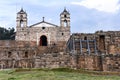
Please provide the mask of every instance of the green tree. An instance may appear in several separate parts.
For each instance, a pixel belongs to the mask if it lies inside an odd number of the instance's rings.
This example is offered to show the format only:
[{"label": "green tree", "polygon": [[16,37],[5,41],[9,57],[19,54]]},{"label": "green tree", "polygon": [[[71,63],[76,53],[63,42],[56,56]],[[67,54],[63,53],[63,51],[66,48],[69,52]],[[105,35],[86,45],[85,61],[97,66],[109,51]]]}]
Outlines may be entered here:
[{"label": "green tree", "polygon": [[5,29],[7,28],[0,27],[0,40],[14,40],[15,38],[15,29],[13,28]]}]

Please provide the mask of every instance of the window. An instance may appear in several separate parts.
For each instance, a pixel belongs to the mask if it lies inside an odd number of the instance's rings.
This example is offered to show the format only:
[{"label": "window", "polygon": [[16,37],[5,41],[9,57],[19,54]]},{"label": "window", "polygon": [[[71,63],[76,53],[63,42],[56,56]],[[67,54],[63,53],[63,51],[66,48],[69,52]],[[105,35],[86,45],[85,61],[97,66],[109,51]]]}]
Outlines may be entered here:
[{"label": "window", "polygon": [[45,29],[45,27],[42,27],[42,29]]}]

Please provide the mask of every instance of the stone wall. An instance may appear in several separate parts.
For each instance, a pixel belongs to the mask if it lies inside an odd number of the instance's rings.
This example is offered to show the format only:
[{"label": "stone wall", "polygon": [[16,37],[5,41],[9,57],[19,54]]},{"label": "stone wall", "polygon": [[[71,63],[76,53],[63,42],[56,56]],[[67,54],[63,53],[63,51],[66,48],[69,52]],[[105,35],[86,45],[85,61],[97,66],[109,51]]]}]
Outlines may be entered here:
[{"label": "stone wall", "polygon": [[0,62],[0,69],[4,69],[13,68],[34,68],[34,59],[22,59],[18,60],[14,59],[1,59]]},{"label": "stone wall", "polygon": [[71,68],[82,69],[93,70],[97,70],[101,71],[102,69],[102,67],[101,56],[95,55],[71,55],[70,64],[71,62]]},{"label": "stone wall", "polygon": [[[25,44],[28,43],[28,42],[24,42],[6,41],[0,41],[0,67],[1,69],[12,68],[54,68],[67,67],[75,69],[84,69],[91,70],[108,71],[120,71],[120,55],[118,54],[113,54],[118,50],[114,50],[116,49],[114,45],[111,45],[110,49],[111,54],[104,55],[98,54],[85,54],[66,52],[66,51],[65,47],[62,47],[62,45],[66,43],[60,42],[61,46],[55,45],[47,46],[38,46],[34,45],[34,42],[29,42],[31,44],[27,45]],[[6,46],[3,46],[4,45]],[[32,46],[29,46],[30,45]]]},{"label": "stone wall", "polygon": [[39,54],[39,56],[37,56],[36,60],[35,58],[35,68],[58,68],[63,67],[61,68],[65,67],[69,67],[70,65],[70,64],[69,60],[70,62],[69,53],[59,52],[57,53],[49,53]]},{"label": "stone wall", "polygon": [[101,60],[100,56],[92,55],[81,55],[83,56],[79,56],[78,59],[78,68],[86,69],[91,70],[102,70],[101,66],[102,66]]},{"label": "stone wall", "polygon": [[36,46],[36,42],[32,41],[21,41],[9,40],[0,40],[0,50],[3,46],[3,48],[6,47],[25,47],[29,46],[34,47]]},{"label": "stone wall", "polygon": [[[106,31],[108,32],[99,31],[101,32],[97,31],[99,32],[88,34],[90,33],[76,33],[72,34],[70,38],[67,43],[67,47],[69,51],[71,51],[75,50],[80,53],[83,54],[85,54],[83,53],[88,51],[90,52],[93,52],[93,54],[96,54],[96,52],[102,55],[103,54],[120,54],[120,38],[119,34],[120,36],[120,31]],[[93,45],[91,42],[90,44],[90,41],[94,41]],[[96,51],[91,51],[94,50]]]},{"label": "stone wall", "polygon": [[89,70],[106,71],[120,71],[120,56],[119,54],[115,55],[111,54],[105,55],[96,55],[90,54],[92,55],[86,54],[87,55],[81,54],[77,55],[79,54],[74,55],[76,54],[67,53],[66,51],[62,50],[58,47],[1,47],[0,50],[0,67],[1,69],[12,68],[54,68],[67,67],[75,69],[85,69]]},{"label": "stone wall", "polygon": [[37,49],[34,47],[0,47],[0,69],[11,68],[33,68],[34,67],[35,59],[35,58],[37,54]]},{"label": "stone wall", "polygon": [[116,44],[113,44],[109,45],[108,50],[109,54],[114,54],[112,55],[120,54],[120,46],[118,46],[119,44],[120,43]]},{"label": "stone wall", "polygon": [[71,67],[70,65],[71,68],[80,69],[94,70],[101,71],[116,71],[114,72],[118,71],[119,73],[120,69],[120,55],[114,55],[111,54],[107,55],[103,55],[105,56],[101,55],[71,55],[70,57],[70,61]]},{"label": "stone wall", "polygon": [[119,73],[120,69],[120,55],[104,55],[106,56],[102,56],[103,65],[102,63],[103,67],[103,71],[118,71]]}]

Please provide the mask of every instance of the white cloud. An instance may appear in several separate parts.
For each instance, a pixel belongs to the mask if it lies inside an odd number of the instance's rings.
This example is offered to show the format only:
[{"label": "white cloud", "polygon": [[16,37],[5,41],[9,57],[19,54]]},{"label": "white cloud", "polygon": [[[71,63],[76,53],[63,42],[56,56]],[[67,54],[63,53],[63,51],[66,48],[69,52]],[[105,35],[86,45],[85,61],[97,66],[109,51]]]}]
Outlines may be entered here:
[{"label": "white cloud", "polygon": [[74,2],[70,3],[72,4],[88,7],[86,8],[95,9],[101,11],[114,13],[115,12],[120,8],[120,4],[118,4],[119,2],[119,0],[84,0],[80,2]]}]

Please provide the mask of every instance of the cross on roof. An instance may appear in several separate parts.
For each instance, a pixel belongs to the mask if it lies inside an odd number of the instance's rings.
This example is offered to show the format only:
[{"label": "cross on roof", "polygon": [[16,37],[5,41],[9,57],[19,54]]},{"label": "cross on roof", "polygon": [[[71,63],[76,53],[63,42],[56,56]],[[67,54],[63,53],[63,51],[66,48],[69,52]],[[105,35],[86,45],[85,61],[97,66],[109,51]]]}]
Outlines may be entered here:
[{"label": "cross on roof", "polygon": [[46,17],[43,17],[43,21],[44,23],[44,18]]}]

